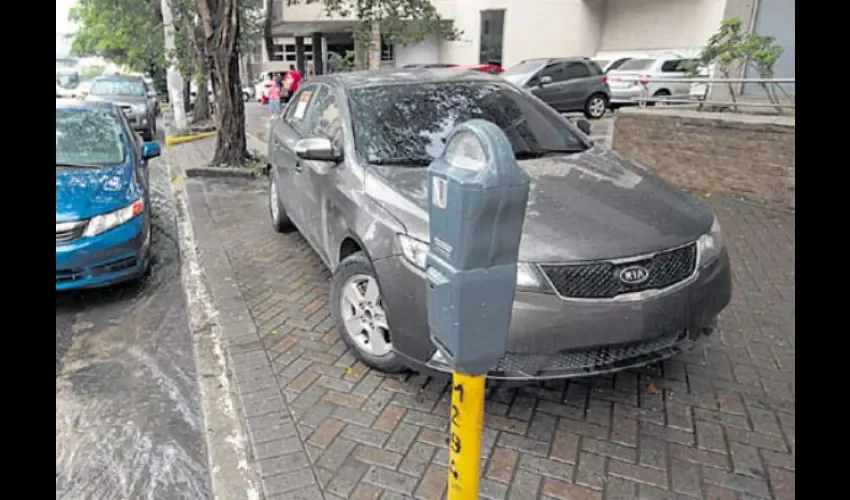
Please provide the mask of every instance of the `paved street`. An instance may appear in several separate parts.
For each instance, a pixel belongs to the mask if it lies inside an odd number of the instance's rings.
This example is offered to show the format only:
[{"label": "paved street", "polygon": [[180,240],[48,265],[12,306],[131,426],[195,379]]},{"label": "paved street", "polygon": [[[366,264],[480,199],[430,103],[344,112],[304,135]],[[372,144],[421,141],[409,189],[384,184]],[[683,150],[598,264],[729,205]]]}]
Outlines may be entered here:
[{"label": "paved street", "polygon": [[183,291],[170,177],[162,159],[151,162],[153,221],[152,245],[155,258],[150,276],[139,284],[123,285],[99,291],[63,293],[56,296],[56,498],[72,500],[91,499],[161,499],[198,500],[211,498],[203,437],[203,420],[198,399],[197,374]]},{"label": "paved street", "polygon": [[[716,196],[709,200],[718,211],[733,261],[736,288],[733,303],[722,316],[718,332],[702,347],[657,366],[610,376],[520,387],[489,385],[482,460],[482,497],[494,499],[793,499],[795,478],[795,215]],[[227,292],[221,319],[248,429],[258,474],[262,477],[265,498],[442,499],[446,478],[449,395],[446,380],[416,375],[387,377],[356,362],[336,332],[327,304],[329,274],[298,232],[280,235],[270,229],[265,181],[190,180],[186,183],[199,253],[215,264],[204,267],[214,291],[238,284],[238,293]],[[211,139],[178,147],[189,166],[205,161],[211,151]],[[262,122],[249,118],[249,133],[263,135]],[[255,117],[261,116],[258,106],[248,106]]]}]

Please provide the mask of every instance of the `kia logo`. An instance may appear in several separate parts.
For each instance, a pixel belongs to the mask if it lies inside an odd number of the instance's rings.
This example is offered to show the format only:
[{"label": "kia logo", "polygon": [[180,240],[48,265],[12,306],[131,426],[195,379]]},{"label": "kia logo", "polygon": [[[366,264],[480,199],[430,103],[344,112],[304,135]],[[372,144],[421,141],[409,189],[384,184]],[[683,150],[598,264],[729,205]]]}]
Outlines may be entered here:
[{"label": "kia logo", "polygon": [[635,285],[645,282],[649,277],[649,271],[645,268],[641,266],[631,266],[621,270],[619,274],[619,278],[624,284]]}]

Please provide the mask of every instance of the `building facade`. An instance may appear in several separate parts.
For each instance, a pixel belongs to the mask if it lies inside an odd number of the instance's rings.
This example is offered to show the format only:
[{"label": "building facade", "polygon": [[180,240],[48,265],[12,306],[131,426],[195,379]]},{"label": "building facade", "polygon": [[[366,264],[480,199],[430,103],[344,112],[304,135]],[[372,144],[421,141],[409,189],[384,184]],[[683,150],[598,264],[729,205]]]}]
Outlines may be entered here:
[{"label": "building facade", "polygon": [[[432,38],[411,46],[382,46],[381,65],[396,66],[433,63],[476,64],[496,62],[507,68],[528,58],[579,56],[607,58],[675,51],[685,56],[696,54],[717,29],[722,18],[738,17],[753,31],[774,36],[786,49],[777,67],[777,76],[792,77],[794,73],[795,0],[431,0],[443,17],[451,20],[463,34],[459,40],[448,41]],[[276,2],[274,8],[274,33],[278,36],[280,52],[271,57],[295,61],[295,36],[310,40],[313,34],[322,33],[323,40],[336,39],[337,48],[345,46],[340,40],[350,40],[356,19],[326,16],[320,3],[302,4],[287,6],[285,0]],[[329,47],[321,52],[324,58],[334,49]],[[271,60],[264,54],[263,61]]]}]

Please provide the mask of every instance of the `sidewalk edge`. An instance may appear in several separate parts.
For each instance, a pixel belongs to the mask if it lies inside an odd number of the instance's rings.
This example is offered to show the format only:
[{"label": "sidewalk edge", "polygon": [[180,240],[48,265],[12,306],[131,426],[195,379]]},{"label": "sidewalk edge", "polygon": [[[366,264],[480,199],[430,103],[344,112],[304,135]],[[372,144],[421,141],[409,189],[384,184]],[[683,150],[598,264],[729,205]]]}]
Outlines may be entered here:
[{"label": "sidewalk edge", "polygon": [[218,313],[198,255],[187,194],[180,175],[176,176],[170,162],[166,161],[175,203],[181,263],[181,276],[189,314],[190,329],[192,333],[196,359],[204,423],[208,463],[211,479],[213,498],[217,500],[234,500],[239,499],[258,500],[262,497],[258,479],[249,464],[246,428],[235,400],[235,385],[229,375],[222,328],[217,319]]}]

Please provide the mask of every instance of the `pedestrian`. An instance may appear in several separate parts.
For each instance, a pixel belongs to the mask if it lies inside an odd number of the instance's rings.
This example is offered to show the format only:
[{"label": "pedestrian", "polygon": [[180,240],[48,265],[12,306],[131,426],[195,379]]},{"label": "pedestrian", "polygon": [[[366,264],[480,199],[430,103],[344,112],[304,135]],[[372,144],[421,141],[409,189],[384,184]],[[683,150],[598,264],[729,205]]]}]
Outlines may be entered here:
[{"label": "pedestrian", "polygon": [[282,90],[280,77],[279,75],[275,75],[272,81],[272,85],[269,89],[268,103],[270,114],[272,120],[276,119],[281,110],[281,100]]},{"label": "pedestrian", "polygon": [[295,94],[299,87],[300,83],[302,79],[302,75],[297,71],[294,65],[290,65],[286,77],[286,81],[285,86],[290,96]]}]

